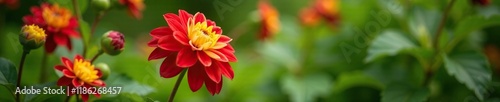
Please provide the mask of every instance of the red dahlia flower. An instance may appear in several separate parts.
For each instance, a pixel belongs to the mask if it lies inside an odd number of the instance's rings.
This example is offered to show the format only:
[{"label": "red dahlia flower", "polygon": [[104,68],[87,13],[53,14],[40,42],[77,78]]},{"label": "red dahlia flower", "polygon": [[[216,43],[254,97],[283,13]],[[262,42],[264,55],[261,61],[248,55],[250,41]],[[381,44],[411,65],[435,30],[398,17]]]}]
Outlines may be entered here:
[{"label": "red dahlia flower", "polygon": [[261,29],[259,37],[262,40],[272,37],[272,35],[276,34],[279,30],[280,28],[279,15],[277,11],[269,2],[265,1],[260,1],[258,6],[260,14],[261,20]]},{"label": "red dahlia flower", "polygon": [[183,10],[179,10],[179,15],[168,13],[163,15],[169,27],[159,27],[152,30],[150,34],[153,38],[148,44],[149,46],[157,48],[149,55],[149,60],[157,59],[166,57],[160,68],[160,74],[162,77],[169,78],[173,77],[179,74],[184,68],[188,68],[188,82],[191,90],[195,92],[200,89],[203,83],[212,95],[220,93],[222,85],[222,74],[228,78],[232,79],[234,75],[232,68],[228,62],[236,62],[237,60],[234,54],[234,49],[229,43],[232,39],[222,34],[222,29],[218,26],[212,20],[206,19],[203,13],[196,13],[194,16]]},{"label": "red dahlia flower", "polygon": [[[89,88],[92,87],[101,87],[106,85],[104,81],[100,79],[102,75],[101,71],[96,68],[87,60],[83,59],[83,57],[79,55],[76,55],[73,61],[73,62],[67,58],[62,56],[61,60],[63,64],[64,65],[58,65],[54,67],[57,70],[63,73],[63,76],[58,80],[57,85],[60,86],[68,86],[73,88],[76,87],[86,87],[90,89],[96,89],[94,88]],[[83,101],[87,101],[89,96],[88,94],[81,94]],[[95,94],[96,97],[100,97],[100,94]],[[73,94],[69,93],[67,93],[71,95]]]},{"label": "red dahlia flower", "polygon": [[66,46],[70,50],[72,49],[70,37],[79,37],[79,33],[74,30],[78,27],[78,23],[76,18],[72,16],[71,12],[67,8],[63,8],[56,4],[52,5],[45,3],[38,7],[32,7],[31,9],[32,15],[28,15],[23,17],[23,22],[27,25],[35,24],[44,29],[45,29],[47,35],[48,35],[46,40],[45,47],[46,52],[51,53],[54,51],[57,45]]},{"label": "red dahlia flower", "polygon": [[141,19],[142,17],[142,13],[141,13],[144,8],[144,5],[143,0],[119,0],[119,3],[122,5],[127,6],[128,12],[131,15],[135,18],[137,19]]},{"label": "red dahlia flower", "polygon": [[339,1],[337,0],[315,0],[315,2],[311,5],[308,7],[302,9],[299,15],[302,24],[303,24],[306,26],[315,26],[318,22],[320,18],[324,18],[329,24],[334,26],[338,24],[340,18],[339,13],[339,7],[338,5]]}]

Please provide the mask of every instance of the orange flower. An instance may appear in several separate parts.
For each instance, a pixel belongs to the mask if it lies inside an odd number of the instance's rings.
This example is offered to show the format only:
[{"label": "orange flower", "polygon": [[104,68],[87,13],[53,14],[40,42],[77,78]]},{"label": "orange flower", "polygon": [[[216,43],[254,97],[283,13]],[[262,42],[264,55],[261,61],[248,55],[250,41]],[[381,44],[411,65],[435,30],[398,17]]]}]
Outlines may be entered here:
[{"label": "orange flower", "polygon": [[320,18],[324,18],[329,24],[333,25],[337,25],[340,18],[339,13],[339,7],[338,5],[339,1],[337,0],[316,0],[312,5],[301,10],[300,14],[299,16],[302,23],[303,24],[306,26],[312,26],[316,25]]},{"label": "orange flower", "polygon": [[142,11],[143,11],[145,7],[143,1],[144,0],[119,0],[119,3],[125,6],[127,6],[128,10],[128,13],[133,16],[133,17],[137,19],[141,19],[142,17]]},{"label": "orange flower", "polygon": [[[89,87],[101,87],[106,85],[104,81],[100,79],[102,75],[101,71],[97,68],[93,67],[95,66],[90,63],[90,61],[83,59],[83,57],[79,55],[76,55],[73,61],[73,62],[67,58],[62,56],[61,60],[63,64],[64,65],[58,65],[54,67],[57,70],[63,73],[63,76],[58,80],[57,85],[59,86],[80,87],[86,87],[90,89],[95,89]],[[87,101],[89,96],[88,94],[81,94],[83,101]],[[96,97],[100,97],[100,94],[95,94]]]},{"label": "orange flower", "polygon": [[260,1],[258,6],[260,14],[261,20],[261,28],[259,38],[262,40],[267,39],[278,32],[280,28],[279,15],[276,9],[270,4],[266,1]]},{"label": "orange flower", "polygon": [[230,43],[232,39],[222,34],[222,29],[214,22],[208,19],[206,19],[204,14],[197,12],[194,16],[183,10],[179,10],[179,14],[168,13],[163,15],[168,25],[168,26],[159,27],[152,30],[150,34],[153,38],[148,44],[149,46],[157,48],[150,54],[148,61],[156,59],[165,58],[165,59],[160,67],[160,75],[166,78],[170,78],[180,74],[183,68],[188,68],[188,82],[191,90],[195,92],[200,89],[204,82],[209,92],[213,95],[220,93],[222,86],[222,76],[232,79],[234,75],[232,68],[228,62],[236,62],[237,60],[234,54],[234,50]]},{"label": "orange flower", "polygon": [[47,37],[45,47],[46,52],[51,53],[55,50],[56,46],[60,45],[61,46],[66,46],[70,50],[72,49],[70,37],[79,37],[79,33],[76,30],[78,23],[75,17],[72,16],[71,12],[67,9],[60,6],[56,4],[52,5],[45,3],[38,7],[32,7],[31,9],[32,15],[23,16],[23,20],[26,25],[34,24],[46,30]]}]

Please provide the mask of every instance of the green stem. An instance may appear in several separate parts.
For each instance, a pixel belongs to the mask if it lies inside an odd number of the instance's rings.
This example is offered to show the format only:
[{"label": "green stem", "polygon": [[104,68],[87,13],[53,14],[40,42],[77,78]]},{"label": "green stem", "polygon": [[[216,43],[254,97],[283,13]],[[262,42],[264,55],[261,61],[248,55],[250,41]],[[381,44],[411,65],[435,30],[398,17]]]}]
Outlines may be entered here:
[{"label": "green stem", "polygon": [[174,87],[169,98],[168,102],[173,102],[173,100],[175,96],[179,86],[184,76],[187,71],[187,68],[183,69],[183,70],[180,75],[179,75]]},{"label": "green stem", "polygon": [[99,52],[91,59],[91,63],[93,63],[98,57],[104,53],[104,51],[103,50],[99,50]]},{"label": "green stem", "polygon": [[[24,49],[23,52],[20,63],[18,73],[17,85],[15,85],[19,88],[20,86],[23,69],[24,64],[26,57],[29,52],[29,50]],[[20,102],[20,94],[18,94],[20,93],[16,94],[16,101],[19,102]]]},{"label": "green stem", "polygon": [[97,26],[103,17],[106,13],[106,11],[102,11],[98,13],[95,18],[91,28],[91,34],[92,36],[95,35],[95,31]]},{"label": "green stem", "polygon": [[[73,10],[74,10],[75,16],[79,25],[80,34],[84,34],[82,32],[82,30],[80,26],[81,22],[80,22],[82,18],[80,14],[81,14],[77,3],[77,0],[72,0]],[[87,42],[85,36],[86,35],[81,35],[82,39],[83,49],[83,57],[86,57],[87,49]]]},{"label": "green stem", "polygon": [[76,94],[76,101],[79,102],[80,102],[80,99],[79,94]]},{"label": "green stem", "polygon": [[425,76],[424,77],[424,81],[423,85],[425,86],[429,84],[432,77],[433,77],[434,73],[434,71],[438,69],[441,65],[442,61],[440,58],[442,54],[444,54],[439,46],[441,34],[449,14],[456,0],[451,0],[447,6],[444,12],[439,25],[435,34],[433,45],[434,48],[436,53],[434,54],[434,58],[432,63],[431,66],[427,66],[424,69]]},{"label": "green stem", "polygon": [[47,73],[47,67],[48,53],[44,53],[42,59],[41,67],[41,71],[39,83],[45,83],[46,81],[47,75],[48,71]]},{"label": "green stem", "polygon": [[66,98],[64,102],[69,102],[69,101],[71,97],[72,96],[66,96]]}]

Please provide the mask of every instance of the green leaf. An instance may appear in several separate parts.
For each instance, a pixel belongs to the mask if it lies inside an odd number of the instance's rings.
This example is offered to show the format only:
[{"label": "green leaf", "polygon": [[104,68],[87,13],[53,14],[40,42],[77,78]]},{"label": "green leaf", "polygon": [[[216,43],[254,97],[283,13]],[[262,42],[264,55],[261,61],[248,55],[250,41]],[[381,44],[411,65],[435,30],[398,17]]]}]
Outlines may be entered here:
[{"label": "green leaf", "polygon": [[[73,11],[73,15],[75,14],[73,9],[73,5],[72,0],[47,0],[51,3],[57,3],[57,4],[70,10],[71,10],[72,13]],[[78,4],[80,15],[82,15],[87,9],[88,5],[90,1],[91,0],[76,0],[79,2],[77,2]]]},{"label": "green leaf", "polygon": [[320,74],[316,73],[317,74],[302,76],[304,77],[299,77],[289,74],[283,77],[281,85],[282,85],[283,91],[284,91],[290,95],[290,99],[294,102],[307,102],[314,101],[315,98],[326,95],[329,93],[333,83],[331,81],[330,77],[324,74]]},{"label": "green leaf", "polygon": [[334,92],[339,93],[343,92],[343,91],[356,86],[365,86],[372,87],[376,89],[379,89],[383,88],[383,84],[371,77],[360,71],[357,71],[353,72],[347,72],[340,74],[337,81],[336,80],[336,85],[334,88]]},{"label": "green leaf", "polygon": [[119,74],[111,73],[111,74],[108,80],[106,80],[107,87],[122,87],[121,93],[126,92],[124,93],[129,93],[138,94],[136,95],[144,96],[154,91],[155,90],[151,87],[147,85],[141,84],[129,77],[124,74]]},{"label": "green leaf", "polygon": [[1,59],[0,57],[0,83],[1,85],[14,84],[14,85],[17,84],[17,75],[16,66],[10,61],[2,57]]},{"label": "green leaf", "polygon": [[[44,102],[45,100],[58,95],[59,94],[28,94],[24,97],[24,102]],[[58,85],[56,88],[56,82],[49,82],[47,83],[36,85],[33,86],[34,89],[41,89],[42,91],[42,93],[44,92],[43,89],[46,87],[50,87],[52,89],[56,89],[60,88]],[[66,87],[62,87],[64,89],[66,89]]]},{"label": "green leaf", "polygon": [[429,90],[425,88],[411,87],[413,86],[403,85],[396,85],[392,84],[394,85],[389,85],[382,93],[382,102],[421,102],[426,101],[428,96],[429,96]]},{"label": "green leaf", "polygon": [[465,38],[474,31],[479,30],[485,27],[496,25],[500,25],[500,20],[500,15],[495,15],[493,16],[488,17],[480,16],[473,16],[466,18],[457,24],[457,25],[454,31],[455,35],[455,38],[448,44],[448,48],[445,49],[447,53],[448,52],[451,51],[453,46],[454,48],[459,42]]},{"label": "green leaf", "polygon": [[98,99],[92,101],[97,102],[125,102],[123,101],[128,102],[155,102],[153,101],[149,101],[152,99],[142,97],[139,95],[131,93],[122,93],[116,96],[109,97],[105,97]]},{"label": "green leaf", "polygon": [[455,76],[455,77],[459,82],[464,84],[471,90],[475,93],[477,97],[481,100],[485,99],[485,98],[484,94],[487,93],[487,88],[486,90],[487,84],[491,83],[491,76],[492,74],[490,68],[489,70],[489,65],[485,57],[482,55],[476,52],[470,52],[468,53],[464,53],[453,55],[447,56],[445,55],[443,56],[444,60],[445,67],[449,75]]},{"label": "green leaf", "polygon": [[371,62],[378,58],[380,58],[389,55],[389,56],[393,56],[405,50],[411,49],[416,47],[414,43],[403,35],[404,34],[397,31],[390,30],[389,30],[382,32],[382,34],[376,37],[372,43],[372,44],[368,49],[368,54],[365,60],[366,63]]}]

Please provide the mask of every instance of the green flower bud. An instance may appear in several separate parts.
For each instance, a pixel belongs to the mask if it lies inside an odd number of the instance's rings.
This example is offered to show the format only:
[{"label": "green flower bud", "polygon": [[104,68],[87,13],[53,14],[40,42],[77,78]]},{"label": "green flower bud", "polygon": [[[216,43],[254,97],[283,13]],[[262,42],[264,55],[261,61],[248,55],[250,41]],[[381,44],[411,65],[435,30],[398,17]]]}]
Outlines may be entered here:
[{"label": "green flower bud", "polygon": [[45,32],[46,31],[36,25],[32,24],[34,25],[27,25],[23,26],[21,30],[21,35],[20,33],[19,38],[20,44],[24,46],[24,48],[29,50],[36,49],[40,47],[45,43],[47,34],[46,36]]},{"label": "green flower bud", "polygon": [[124,45],[125,41],[124,36],[122,33],[115,31],[108,31],[102,36],[101,41],[101,47],[104,52],[110,55],[117,55],[121,53],[124,49]]},{"label": "green flower bud", "polygon": [[110,0],[92,0],[91,2],[93,7],[99,11],[101,11],[108,10],[111,6]]},{"label": "green flower bud", "polygon": [[109,67],[106,63],[98,63],[97,65],[96,63],[96,68],[100,70],[102,74],[101,78],[102,80],[106,80],[110,74],[111,71]]}]

